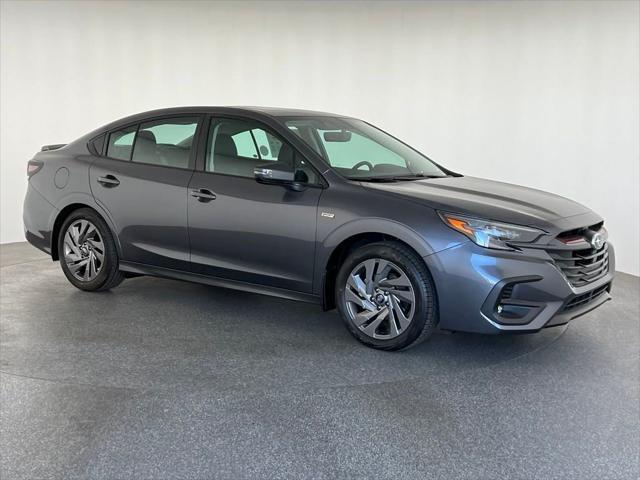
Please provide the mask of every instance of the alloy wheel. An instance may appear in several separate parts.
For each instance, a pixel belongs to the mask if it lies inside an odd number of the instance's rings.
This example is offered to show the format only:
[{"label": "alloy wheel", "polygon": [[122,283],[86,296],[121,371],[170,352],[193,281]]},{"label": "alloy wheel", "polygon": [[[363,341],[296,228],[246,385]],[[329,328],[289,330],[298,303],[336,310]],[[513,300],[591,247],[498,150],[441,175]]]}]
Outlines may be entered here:
[{"label": "alloy wheel", "polygon": [[383,340],[393,339],[406,331],[412,321],[415,310],[415,293],[407,274],[399,267],[392,262],[379,258],[372,258],[358,264],[351,272],[347,279],[345,290],[345,298],[346,308],[351,320],[360,331],[373,338]]},{"label": "alloy wheel", "polygon": [[64,260],[69,270],[76,279],[85,282],[93,281],[99,273],[104,265],[105,255],[105,249],[103,240],[98,230],[93,223],[87,220],[80,219],[75,221],[68,227],[64,237]]}]

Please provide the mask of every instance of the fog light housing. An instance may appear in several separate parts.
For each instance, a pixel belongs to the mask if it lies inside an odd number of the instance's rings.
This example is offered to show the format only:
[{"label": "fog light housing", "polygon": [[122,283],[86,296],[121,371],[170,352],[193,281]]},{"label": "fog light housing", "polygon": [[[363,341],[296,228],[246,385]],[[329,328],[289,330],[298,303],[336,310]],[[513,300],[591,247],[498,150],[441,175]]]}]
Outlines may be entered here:
[{"label": "fog light housing", "polygon": [[530,322],[537,313],[540,307],[535,306],[504,304],[499,304],[496,309],[496,319],[499,323],[509,325],[522,325]]},{"label": "fog light housing", "polygon": [[538,276],[530,276],[506,279],[496,284],[488,296],[483,305],[482,310],[483,314],[497,323],[503,325],[525,325],[533,321],[535,317],[539,314],[544,307],[544,303],[530,301],[526,300],[526,292],[518,291],[518,285],[539,281],[542,278]]}]

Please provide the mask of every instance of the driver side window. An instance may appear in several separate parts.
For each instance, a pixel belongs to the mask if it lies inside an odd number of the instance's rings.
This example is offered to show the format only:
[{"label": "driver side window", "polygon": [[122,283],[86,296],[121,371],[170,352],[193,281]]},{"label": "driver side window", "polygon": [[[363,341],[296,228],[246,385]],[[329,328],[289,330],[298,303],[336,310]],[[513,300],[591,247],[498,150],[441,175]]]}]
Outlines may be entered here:
[{"label": "driver side window", "polygon": [[317,183],[318,179],[313,168],[305,163],[290,145],[269,131],[261,127],[257,122],[235,119],[214,119],[211,124],[208,139],[206,158],[206,172],[254,178],[254,168],[265,166],[282,170],[295,171],[297,181],[304,183]]}]

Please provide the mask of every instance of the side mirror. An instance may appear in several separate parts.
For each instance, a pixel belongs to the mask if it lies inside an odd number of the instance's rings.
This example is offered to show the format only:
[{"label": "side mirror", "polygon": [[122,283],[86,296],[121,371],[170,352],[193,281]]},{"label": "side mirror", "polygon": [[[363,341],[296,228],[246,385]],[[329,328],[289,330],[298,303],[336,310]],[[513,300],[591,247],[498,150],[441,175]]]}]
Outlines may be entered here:
[{"label": "side mirror", "polygon": [[256,181],[260,183],[269,184],[283,185],[295,191],[300,191],[304,190],[304,184],[295,181],[295,174],[293,171],[264,167],[256,167],[254,170],[254,176]]},{"label": "side mirror", "polygon": [[254,168],[254,177],[258,182],[269,183],[273,183],[294,182],[294,172],[264,167],[258,167]]}]

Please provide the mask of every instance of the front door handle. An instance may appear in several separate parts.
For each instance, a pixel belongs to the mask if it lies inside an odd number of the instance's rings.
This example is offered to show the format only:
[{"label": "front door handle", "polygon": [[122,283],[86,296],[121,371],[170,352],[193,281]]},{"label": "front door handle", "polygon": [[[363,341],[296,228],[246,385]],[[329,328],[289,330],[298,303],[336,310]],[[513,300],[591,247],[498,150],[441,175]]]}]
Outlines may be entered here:
[{"label": "front door handle", "polygon": [[97,177],[97,181],[105,187],[110,188],[117,187],[120,183],[120,181],[114,176],[110,174],[107,175],[102,177]]},{"label": "front door handle", "polygon": [[201,189],[196,189],[191,191],[191,196],[195,198],[201,202],[208,202],[216,199],[216,195],[210,190],[203,188],[199,188]]}]

